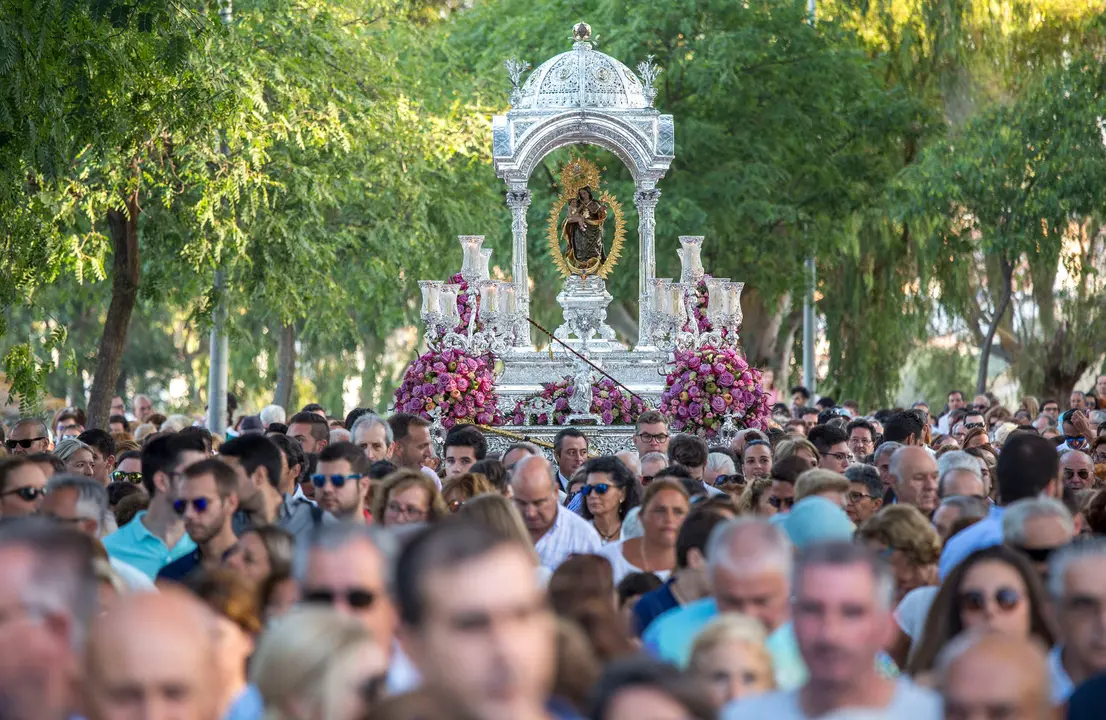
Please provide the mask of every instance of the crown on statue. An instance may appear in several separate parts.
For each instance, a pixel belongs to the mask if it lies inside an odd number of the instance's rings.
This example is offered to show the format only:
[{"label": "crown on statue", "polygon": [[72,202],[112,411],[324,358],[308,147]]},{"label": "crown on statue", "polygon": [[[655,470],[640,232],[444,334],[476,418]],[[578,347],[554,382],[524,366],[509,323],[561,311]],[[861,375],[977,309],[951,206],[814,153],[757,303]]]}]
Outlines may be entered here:
[{"label": "crown on statue", "polygon": [[598,190],[600,182],[600,170],[595,164],[585,158],[574,158],[565,164],[561,171],[561,183],[562,191],[565,195],[570,196],[577,194],[582,187],[589,187],[594,195]]}]

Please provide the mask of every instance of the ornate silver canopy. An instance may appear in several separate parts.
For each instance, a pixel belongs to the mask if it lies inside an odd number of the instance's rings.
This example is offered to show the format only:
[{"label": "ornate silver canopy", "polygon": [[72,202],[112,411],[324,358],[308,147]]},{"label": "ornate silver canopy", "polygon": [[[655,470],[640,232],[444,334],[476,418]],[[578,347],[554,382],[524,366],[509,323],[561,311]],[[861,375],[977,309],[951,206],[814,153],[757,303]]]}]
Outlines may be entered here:
[{"label": "ornate silver canopy", "polygon": [[[507,70],[513,86],[511,111],[493,119],[493,157],[496,173],[508,186],[507,201],[513,216],[513,277],[519,285],[519,308],[529,311],[526,212],[532,198],[527,181],[540,160],[558,148],[576,144],[592,144],[613,152],[629,169],[637,185],[634,200],[638,210],[640,253],[639,282],[639,349],[652,348],[646,310],[650,306],[655,269],[655,207],[660,194],[656,187],[674,159],[674,131],[672,115],[662,115],[651,105],[656,93],[653,83],[659,71],[650,59],[638,65],[641,78],[621,62],[593,48],[590,27],[584,22],[573,27],[573,48],[541,64],[522,82],[527,65],[516,60],[507,61]],[[519,328],[517,350],[531,349],[528,328]]]}]

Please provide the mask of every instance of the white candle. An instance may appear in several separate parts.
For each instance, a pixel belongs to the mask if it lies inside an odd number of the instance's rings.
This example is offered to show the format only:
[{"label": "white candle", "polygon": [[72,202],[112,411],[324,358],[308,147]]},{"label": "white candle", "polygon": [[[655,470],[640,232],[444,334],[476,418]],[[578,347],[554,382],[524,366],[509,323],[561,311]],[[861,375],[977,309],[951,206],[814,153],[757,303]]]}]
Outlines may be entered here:
[{"label": "white candle", "polygon": [[517,310],[517,302],[516,289],[511,283],[503,283],[503,291],[501,295],[501,311],[506,314],[514,314]]}]

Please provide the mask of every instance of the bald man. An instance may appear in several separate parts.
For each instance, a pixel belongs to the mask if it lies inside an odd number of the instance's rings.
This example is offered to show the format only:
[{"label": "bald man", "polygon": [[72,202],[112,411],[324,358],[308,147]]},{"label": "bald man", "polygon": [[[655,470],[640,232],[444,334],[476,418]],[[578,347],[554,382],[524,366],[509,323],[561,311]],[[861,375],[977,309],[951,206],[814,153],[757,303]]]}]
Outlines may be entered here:
[{"label": "bald man", "polygon": [[124,596],[115,607],[94,621],[88,641],[82,688],[88,720],[217,720],[223,710],[217,706],[219,696],[215,643],[216,619],[205,606],[182,589],[167,587],[157,594],[143,593]]},{"label": "bald man", "polygon": [[895,481],[897,503],[915,505],[927,518],[931,516],[939,504],[938,489],[939,472],[937,462],[924,447],[916,446],[904,446],[893,453],[888,471]]},{"label": "bald man", "polygon": [[511,477],[512,500],[522,516],[543,566],[552,571],[571,554],[597,554],[601,546],[600,538],[594,527],[580,516],[561,506],[559,502],[559,484],[548,460],[542,456],[523,457],[516,465]]},{"label": "bald man", "polygon": [[988,720],[999,717],[1020,720],[1053,720],[1060,717],[1051,704],[1048,661],[1044,650],[1032,641],[997,633],[958,637],[947,647],[938,660],[938,670],[945,709],[945,720]]}]

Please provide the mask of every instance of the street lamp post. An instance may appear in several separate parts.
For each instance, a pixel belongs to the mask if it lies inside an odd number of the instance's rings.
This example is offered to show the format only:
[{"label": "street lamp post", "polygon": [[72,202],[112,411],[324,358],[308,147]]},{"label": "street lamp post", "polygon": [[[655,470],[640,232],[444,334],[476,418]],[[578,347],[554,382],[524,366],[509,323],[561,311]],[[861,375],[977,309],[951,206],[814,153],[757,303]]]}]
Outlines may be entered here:
[{"label": "street lamp post", "polygon": [[[209,360],[208,399],[207,429],[214,434],[225,434],[227,417],[227,394],[229,345],[226,330],[227,307],[226,302],[226,279],[224,270],[220,268],[215,271],[214,286],[217,304],[213,313],[213,321],[210,338]],[[219,16],[225,25],[230,25],[233,18],[233,0],[223,0],[220,6]]]}]

